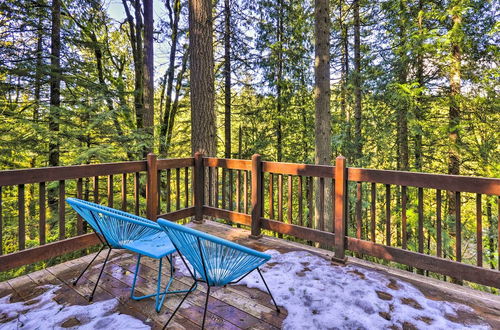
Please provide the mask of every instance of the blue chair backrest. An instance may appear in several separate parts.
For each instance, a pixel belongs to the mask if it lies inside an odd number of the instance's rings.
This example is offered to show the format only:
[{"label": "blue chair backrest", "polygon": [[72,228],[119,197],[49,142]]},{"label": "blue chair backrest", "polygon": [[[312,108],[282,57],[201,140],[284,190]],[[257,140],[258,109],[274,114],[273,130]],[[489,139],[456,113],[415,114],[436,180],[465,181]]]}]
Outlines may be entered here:
[{"label": "blue chair backrest", "polygon": [[115,248],[120,248],[125,244],[147,236],[157,234],[161,228],[154,222],[138,216],[94,203],[74,198],[67,198],[66,200],[81,217],[86,220],[95,231],[105,237],[108,243]]},{"label": "blue chair backrest", "polygon": [[165,231],[176,248],[189,262],[197,273],[211,286],[222,286],[237,279],[258,267],[268,261],[272,257],[269,255],[220,238],[160,218],[158,223]]}]

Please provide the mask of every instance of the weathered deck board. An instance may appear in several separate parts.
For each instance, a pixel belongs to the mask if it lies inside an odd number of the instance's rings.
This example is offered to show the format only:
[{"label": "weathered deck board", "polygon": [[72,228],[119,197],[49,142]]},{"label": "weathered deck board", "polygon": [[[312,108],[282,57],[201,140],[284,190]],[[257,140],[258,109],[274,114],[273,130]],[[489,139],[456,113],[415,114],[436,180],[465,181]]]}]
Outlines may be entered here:
[{"label": "weathered deck board", "polygon": [[[103,251],[76,286],[71,285],[73,280],[91,259],[93,255],[86,256],[4,282],[0,282],[0,297],[12,294],[11,301],[29,301],[48,289],[44,286],[48,284],[61,286],[54,298],[59,304],[70,305],[88,305],[87,299],[97,279],[106,251]],[[287,315],[286,309],[277,315],[268,293],[238,285],[221,288],[214,288],[211,292],[207,317],[207,329],[279,329]],[[181,294],[168,296],[160,313],[154,312],[154,298],[136,301],[130,299],[130,290],[134,275],[136,258],[134,254],[123,251],[113,251],[104,272],[93,301],[113,300],[118,301],[118,311],[141,320],[155,329],[161,328],[182,298]],[[425,294],[434,299],[454,301],[469,305],[495,328],[500,326],[500,309],[487,307],[491,304],[491,295],[483,299],[479,293],[473,300],[469,291],[454,290],[431,284],[431,279],[387,269],[351,257],[350,262],[368,268],[383,272],[388,276],[398,277],[414,284]],[[302,249],[327,258],[331,257],[331,252],[268,237],[257,240],[248,238],[249,231],[208,221],[203,224],[191,224],[197,229],[263,251],[270,249],[286,252]],[[169,328],[180,329],[200,329],[205,299],[206,289],[205,285],[199,285],[197,290],[188,296],[182,307],[174,318]],[[141,261],[141,268],[136,287],[136,296],[156,291],[156,283],[158,262],[144,256]],[[176,273],[176,278],[172,284],[172,290],[188,289],[192,282],[190,278]],[[163,284],[169,279],[169,263],[165,262],[162,270]],[[475,305],[482,299],[483,303]]]}]

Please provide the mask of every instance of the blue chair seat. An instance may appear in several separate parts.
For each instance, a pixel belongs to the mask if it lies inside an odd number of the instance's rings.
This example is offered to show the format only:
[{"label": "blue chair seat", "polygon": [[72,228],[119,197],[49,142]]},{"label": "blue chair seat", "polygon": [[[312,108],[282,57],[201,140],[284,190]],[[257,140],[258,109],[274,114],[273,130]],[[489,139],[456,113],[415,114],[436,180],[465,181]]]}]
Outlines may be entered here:
[{"label": "blue chair seat", "polygon": [[122,247],[128,250],[156,259],[160,259],[175,252],[175,248],[168,237],[164,232],[160,232],[146,237],[130,241],[125,242],[121,242]]}]

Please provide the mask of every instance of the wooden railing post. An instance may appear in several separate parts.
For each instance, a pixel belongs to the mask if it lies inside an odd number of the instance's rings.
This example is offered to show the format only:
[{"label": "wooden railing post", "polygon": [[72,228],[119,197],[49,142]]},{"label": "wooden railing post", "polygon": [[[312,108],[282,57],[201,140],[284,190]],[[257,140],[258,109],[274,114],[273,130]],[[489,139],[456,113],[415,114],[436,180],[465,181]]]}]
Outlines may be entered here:
[{"label": "wooden railing post", "polygon": [[252,161],[251,194],[252,211],[251,214],[251,233],[250,238],[257,239],[261,237],[261,226],[260,222],[261,220],[263,207],[262,206],[263,198],[262,175],[263,177],[262,169],[262,165],[261,156],[258,154],[254,154],[252,157]]},{"label": "wooden railing post", "polygon": [[195,216],[193,222],[198,223],[203,223],[203,213],[205,182],[205,177],[203,159],[203,153],[197,151],[194,155],[194,196]]},{"label": "wooden railing post", "polygon": [[346,223],[347,201],[347,176],[346,159],[342,156],[338,156],[336,159],[335,174],[335,197],[334,199],[335,203],[334,207],[335,211],[334,219],[335,233],[335,240],[334,244],[335,248],[335,257],[336,261],[345,262],[346,260],[345,254],[346,242],[345,238],[346,236]]},{"label": "wooden railing post", "polygon": [[158,171],[157,160],[157,156],[150,152],[147,156],[147,173],[146,196],[146,217],[151,220],[156,221],[158,205],[158,183],[157,179]]}]

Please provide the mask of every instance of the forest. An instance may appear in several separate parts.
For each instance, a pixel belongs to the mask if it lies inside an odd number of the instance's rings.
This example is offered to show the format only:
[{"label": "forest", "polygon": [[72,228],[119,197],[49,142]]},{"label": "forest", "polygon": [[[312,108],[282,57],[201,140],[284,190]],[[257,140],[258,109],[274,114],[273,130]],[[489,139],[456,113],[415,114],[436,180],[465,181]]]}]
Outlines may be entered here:
[{"label": "forest", "polygon": [[[249,159],[256,152],[265,160],[300,163],[332,164],[337,155],[346,156],[348,166],[500,178],[500,49],[499,3],[491,0],[336,0],[254,0],[46,0],[20,1],[7,0],[0,3],[0,170],[139,160],[152,151],[162,158],[188,157],[200,149],[210,156]],[[494,228],[496,219],[490,207],[496,203],[495,197],[486,197],[490,228]],[[497,240],[495,231],[490,229],[484,240]],[[489,258],[493,269],[496,257],[492,248]]]}]

